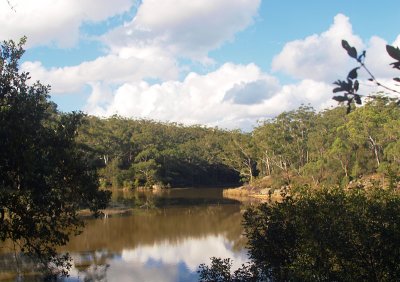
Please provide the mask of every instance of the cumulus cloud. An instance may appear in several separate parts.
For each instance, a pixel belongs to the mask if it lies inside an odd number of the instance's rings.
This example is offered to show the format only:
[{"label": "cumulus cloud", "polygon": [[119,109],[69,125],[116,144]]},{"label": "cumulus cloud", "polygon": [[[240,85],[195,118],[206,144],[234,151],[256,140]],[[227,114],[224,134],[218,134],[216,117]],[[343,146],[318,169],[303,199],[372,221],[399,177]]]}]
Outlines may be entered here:
[{"label": "cumulus cloud", "polygon": [[399,34],[396,39],[393,43],[392,45],[400,48],[400,34]]},{"label": "cumulus cloud", "polygon": [[[189,1],[174,0],[143,0],[138,7],[137,12],[130,21],[98,37],[108,48],[105,56],[73,66],[57,68],[46,68],[39,62],[24,62],[22,69],[31,73],[32,77],[52,86],[52,93],[79,93],[84,86],[90,86],[91,92],[85,108],[88,113],[103,116],[115,114],[129,117],[181,122],[187,124],[203,124],[228,128],[240,128],[248,130],[256,124],[256,120],[275,116],[283,111],[292,110],[302,104],[310,104],[318,110],[336,104],[332,99],[332,81],[345,78],[349,70],[357,65],[341,47],[341,40],[345,39],[360,51],[366,48],[368,65],[382,81],[387,81],[395,75],[388,65],[391,61],[384,50],[386,41],[378,37],[372,37],[366,44],[353,32],[349,18],[341,14],[337,15],[327,31],[287,43],[279,54],[272,61],[272,71],[284,73],[299,80],[291,84],[281,85],[278,78],[263,71],[255,64],[239,65],[228,62],[207,74],[189,73],[184,78],[183,69],[191,67],[182,65],[182,59],[189,59],[203,63],[211,63],[208,53],[234,38],[235,34],[252,24],[255,19],[261,0],[196,0]],[[118,3],[104,0],[90,0],[78,4],[77,0],[60,0],[51,7],[52,15],[68,10],[58,18],[50,18],[45,21],[47,11],[38,11],[40,19],[32,18],[32,29],[23,20],[19,23],[15,22],[15,31],[20,30],[30,32],[35,42],[54,43],[67,46],[73,44],[79,36],[79,26],[85,21],[101,21],[129,10],[134,2],[126,0],[118,0]],[[17,18],[24,18],[19,14],[27,9],[31,18],[37,7],[50,4],[49,0],[39,0],[39,5],[28,4],[21,10],[16,5]],[[371,92],[369,83],[363,80],[360,91]],[[11,25],[0,16],[0,25],[4,23],[6,36]],[[9,7],[7,13],[0,9],[0,15],[11,14]],[[400,35],[393,44],[397,46],[400,42]],[[162,82],[151,84],[149,78]]]},{"label": "cumulus cloud", "polygon": [[322,81],[331,82],[335,80],[348,68],[350,61],[348,56],[341,46],[341,39],[347,40],[350,44],[358,49],[362,49],[364,45],[359,37],[353,34],[352,27],[348,17],[341,14],[334,17],[334,22],[328,30],[319,35],[315,34],[308,37],[302,40],[297,40],[287,43],[279,54],[273,59],[272,68],[275,71],[280,71],[298,79],[312,79],[318,81]]},{"label": "cumulus cloud", "polygon": [[[229,101],[223,102],[227,92],[237,84],[252,82],[261,79],[268,79],[255,64],[243,65],[236,65],[227,63],[215,71],[204,75],[193,73],[188,74],[182,82],[178,81],[167,81],[163,83],[151,85],[145,82],[136,82],[126,83],[120,86],[114,93],[113,99],[110,101],[109,105],[100,112],[93,112],[96,114],[111,115],[116,113],[125,116],[153,118],[163,120],[168,120],[179,121],[187,123],[208,123],[218,119],[226,119],[233,114],[229,113],[233,106]],[[271,78],[270,80],[275,88],[276,81]]]},{"label": "cumulus cloud", "polygon": [[284,111],[293,109],[302,104],[310,103],[319,109],[330,105],[332,86],[328,84],[311,80],[304,80],[298,83],[281,87],[277,79],[264,73],[255,64],[243,65],[236,65],[228,63],[213,72],[203,75],[191,73],[181,82],[177,81],[167,81],[163,83],[151,85],[143,81],[123,84],[110,94],[105,93],[109,101],[97,101],[98,97],[104,97],[98,93],[99,88],[94,88],[86,109],[91,114],[106,116],[117,114],[128,117],[141,118],[147,118],[165,121],[175,121],[187,124],[204,124],[210,126],[218,126],[224,128],[241,128],[249,131],[256,124],[256,120],[266,117],[272,117]]},{"label": "cumulus cloud", "polygon": [[[261,1],[257,0],[246,1],[242,0],[196,0],[192,1],[170,0],[160,1],[146,0],[140,2],[136,15],[128,22],[101,36],[101,40],[108,46],[108,53],[92,61],[83,62],[79,65],[56,68],[45,68],[41,62],[25,62],[22,66],[22,70],[30,72],[33,80],[39,80],[46,84],[52,85],[52,93],[79,93],[83,87],[89,85],[93,87],[93,94],[87,106],[96,112],[100,110],[98,101],[107,99],[110,86],[118,88],[116,98],[120,97],[125,89],[142,84],[142,80],[152,79],[170,82],[164,85],[175,85],[181,82],[175,81],[185,67],[179,64],[179,58],[188,58],[200,61],[204,63],[210,62],[207,53],[233,38],[234,34],[250,25],[253,21]],[[55,42],[63,46],[67,45],[78,40],[79,26],[85,21],[99,21],[111,16],[125,11],[131,7],[133,1],[121,0],[117,3],[108,1],[87,1],[81,5],[74,1],[58,1],[56,5],[51,6],[47,0],[41,0],[36,3],[27,5],[21,10],[17,4],[18,18],[22,13],[39,15],[38,19],[33,20],[32,29],[32,34],[28,34],[30,41],[39,42]],[[58,14],[62,10],[68,11],[49,24],[46,13]],[[20,30],[31,32],[22,22],[14,26],[13,34]],[[158,86],[153,86],[151,92],[156,90]],[[48,4],[52,9],[43,9]],[[104,91],[106,98],[100,97]],[[106,89],[100,90],[99,85]],[[7,13],[11,13],[9,8]]]},{"label": "cumulus cloud", "polygon": [[50,84],[52,87],[52,93],[72,93],[79,92],[84,85],[99,82],[111,84],[120,84],[129,81],[139,81],[146,78],[152,78],[168,80],[177,78],[179,71],[175,61],[165,56],[146,57],[142,56],[127,56],[123,57],[115,55],[107,55],[96,59],[92,61],[84,62],[79,65],[59,68],[53,68],[47,69],[39,62],[26,62],[22,64],[21,69],[30,73],[34,81],[39,80],[45,84]]},{"label": "cumulus cloud", "polygon": [[128,50],[132,45],[136,48],[149,48],[157,49],[161,48],[173,56],[183,57],[205,62],[211,61],[207,56],[208,52],[219,47],[228,40],[233,39],[235,33],[244,29],[252,23],[261,1],[257,0],[193,0],[189,1],[173,0],[158,1],[154,0],[143,0],[135,17],[123,26],[119,27],[103,36],[103,40],[113,52],[119,53],[123,50]]},{"label": "cumulus cloud", "polygon": [[[281,52],[273,59],[272,70],[282,72],[294,78],[303,80],[296,87],[303,85],[307,85],[312,81],[313,87],[318,87],[315,82],[323,82],[320,86],[332,83],[338,79],[345,79],[349,71],[359,65],[356,61],[350,58],[346,52],[341,46],[341,40],[344,39],[348,41],[350,45],[355,46],[359,53],[366,49],[366,58],[365,63],[369,69],[380,82],[390,87],[394,87],[393,77],[398,76],[398,72],[389,66],[392,61],[386,51],[386,41],[380,37],[372,36],[368,42],[363,42],[360,37],[353,33],[351,24],[349,18],[339,13],[334,19],[333,23],[329,29],[319,35],[315,34],[303,39],[293,41],[286,44]],[[365,95],[381,90],[373,83],[368,81],[369,75],[364,69],[360,69],[358,73],[361,86],[360,87],[359,93]],[[393,43],[393,45],[400,44],[400,34]],[[314,93],[309,89],[303,89],[304,93]],[[299,92],[299,96],[293,97],[295,99],[302,97]],[[293,86],[287,86],[282,88],[293,88]],[[289,90],[293,93],[294,89]],[[312,95],[318,95],[317,92]]]},{"label": "cumulus cloud", "polygon": [[259,103],[266,99],[271,98],[275,93],[278,88],[279,83],[276,79],[269,77],[266,78],[247,83],[242,83],[234,85],[226,94],[224,97],[224,101],[232,101],[233,103],[240,104],[248,105],[255,104]]},{"label": "cumulus cloud", "polygon": [[50,0],[22,1],[24,0],[10,0],[11,8],[6,1],[0,1],[0,23],[1,29],[0,36],[0,40],[5,40],[12,39],[17,40],[25,35],[29,38],[28,46],[38,45],[53,44],[62,47],[70,47],[75,45],[79,38],[79,28],[83,22],[99,22],[127,11],[131,8],[134,3],[130,0],[117,0],[113,1],[105,0],[87,0],[83,1],[77,0],[60,0],[56,1]]}]

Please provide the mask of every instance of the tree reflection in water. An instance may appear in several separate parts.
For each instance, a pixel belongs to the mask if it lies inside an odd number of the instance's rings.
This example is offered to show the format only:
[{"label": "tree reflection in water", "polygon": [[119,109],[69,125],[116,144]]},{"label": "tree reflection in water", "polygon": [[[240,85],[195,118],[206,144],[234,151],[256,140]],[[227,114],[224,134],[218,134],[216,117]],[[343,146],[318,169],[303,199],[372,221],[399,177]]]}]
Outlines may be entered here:
[{"label": "tree reflection in water", "polygon": [[246,242],[242,235],[240,203],[222,199],[222,189],[207,189],[203,190],[189,189],[171,190],[167,195],[152,195],[153,200],[163,203],[162,207],[154,210],[135,211],[131,215],[87,220],[84,232],[70,241],[68,245],[60,249],[61,252],[69,252],[73,259],[73,266],[69,278],[65,281],[197,281],[198,277],[196,271],[199,264],[209,261],[212,256],[233,258],[237,268],[248,259],[244,247]]}]

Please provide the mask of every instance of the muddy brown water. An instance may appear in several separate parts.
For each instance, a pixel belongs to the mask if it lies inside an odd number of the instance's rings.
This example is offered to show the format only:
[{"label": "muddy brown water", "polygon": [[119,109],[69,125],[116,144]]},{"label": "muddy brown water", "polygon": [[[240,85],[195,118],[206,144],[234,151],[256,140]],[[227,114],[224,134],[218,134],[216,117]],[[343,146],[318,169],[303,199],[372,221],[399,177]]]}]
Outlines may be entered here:
[{"label": "muddy brown water", "polygon": [[[223,198],[221,188],[181,188],[153,193],[113,192],[112,206],[118,208],[142,205],[143,209],[136,209],[130,214],[116,215],[95,219],[87,219],[85,228],[82,234],[71,239],[68,245],[60,249],[61,252],[69,252],[73,260],[69,278],[62,280],[67,281],[179,281],[198,281],[197,269],[201,263],[209,263],[211,257],[231,258],[235,268],[246,262],[245,238],[243,237],[241,205],[238,201]],[[2,253],[0,260],[0,273],[12,273],[14,267],[12,253]],[[13,282],[15,278],[7,278]],[[31,280],[25,277],[24,281]]]}]

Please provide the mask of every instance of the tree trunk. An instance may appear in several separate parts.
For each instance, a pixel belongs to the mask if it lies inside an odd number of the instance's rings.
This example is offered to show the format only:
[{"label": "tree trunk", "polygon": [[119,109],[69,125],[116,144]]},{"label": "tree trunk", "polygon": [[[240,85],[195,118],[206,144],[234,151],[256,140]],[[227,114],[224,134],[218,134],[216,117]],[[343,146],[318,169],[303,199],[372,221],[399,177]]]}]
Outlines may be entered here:
[{"label": "tree trunk", "polygon": [[380,164],[380,162],[378,148],[378,147],[374,139],[370,136],[369,135],[369,140],[373,147],[374,152],[376,161],[377,163],[378,168]]}]

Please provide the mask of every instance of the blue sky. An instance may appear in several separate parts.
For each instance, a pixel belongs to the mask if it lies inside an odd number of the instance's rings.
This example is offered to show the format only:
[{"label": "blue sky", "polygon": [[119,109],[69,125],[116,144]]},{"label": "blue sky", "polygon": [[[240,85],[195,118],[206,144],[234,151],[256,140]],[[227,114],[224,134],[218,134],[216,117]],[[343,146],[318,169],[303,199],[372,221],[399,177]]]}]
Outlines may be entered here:
[{"label": "blue sky", "polygon": [[[80,110],[99,116],[117,114],[130,117],[234,128],[250,129],[259,120],[275,116],[283,111],[292,110],[303,104],[310,104],[318,110],[336,105],[331,99],[332,81],[344,77],[353,64],[340,47],[340,40],[344,38],[359,49],[367,49],[367,62],[381,80],[389,83],[394,74],[387,65],[390,61],[384,51],[385,44],[400,45],[400,11],[396,0],[352,0],[270,0],[144,0],[140,1],[126,0],[39,0],[35,1],[11,0],[12,10],[5,0],[0,1],[0,40],[16,39],[24,35],[28,36],[27,50],[20,69],[31,72],[32,77],[52,86],[52,98],[62,111]],[[376,89],[365,80],[362,90],[370,92]]]}]

